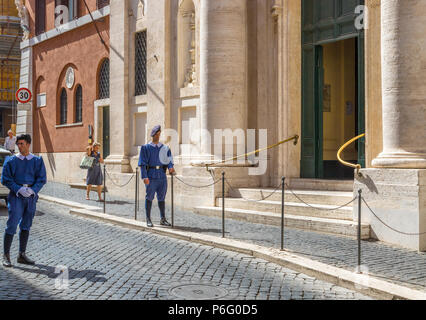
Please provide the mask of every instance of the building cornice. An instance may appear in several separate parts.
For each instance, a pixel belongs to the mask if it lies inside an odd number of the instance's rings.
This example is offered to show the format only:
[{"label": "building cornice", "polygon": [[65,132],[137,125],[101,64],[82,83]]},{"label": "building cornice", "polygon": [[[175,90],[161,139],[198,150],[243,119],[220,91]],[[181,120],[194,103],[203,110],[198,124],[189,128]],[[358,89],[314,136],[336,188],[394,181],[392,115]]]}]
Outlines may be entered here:
[{"label": "building cornice", "polygon": [[[28,47],[31,47],[39,44],[45,41],[49,40],[58,36],[74,30],[83,26],[89,24],[93,22],[89,13],[87,15],[71,21],[63,25],[59,28],[52,29],[35,37],[29,39],[21,42],[20,46],[22,50]],[[93,12],[92,11],[93,20],[99,20],[106,17],[110,15],[110,6],[107,6]]]}]

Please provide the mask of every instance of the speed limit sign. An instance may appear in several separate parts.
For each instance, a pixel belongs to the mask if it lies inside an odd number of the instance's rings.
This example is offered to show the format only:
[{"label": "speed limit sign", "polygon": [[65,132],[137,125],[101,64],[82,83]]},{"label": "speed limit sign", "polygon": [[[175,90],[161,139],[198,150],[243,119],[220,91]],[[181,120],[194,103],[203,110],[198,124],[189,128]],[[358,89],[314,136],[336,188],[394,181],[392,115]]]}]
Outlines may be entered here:
[{"label": "speed limit sign", "polygon": [[25,88],[20,88],[16,93],[16,99],[21,103],[26,103],[30,101],[32,97],[31,91],[29,89]]}]

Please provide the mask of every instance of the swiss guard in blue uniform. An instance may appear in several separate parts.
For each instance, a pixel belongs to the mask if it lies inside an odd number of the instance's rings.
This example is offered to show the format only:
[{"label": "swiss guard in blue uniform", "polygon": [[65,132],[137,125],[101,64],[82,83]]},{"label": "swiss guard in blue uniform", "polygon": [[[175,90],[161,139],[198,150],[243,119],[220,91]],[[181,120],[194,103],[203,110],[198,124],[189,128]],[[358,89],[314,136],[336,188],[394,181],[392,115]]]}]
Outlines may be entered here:
[{"label": "swiss guard in blue uniform", "polygon": [[152,142],[141,147],[138,166],[141,167],[141,177],[143,180],[146,187],[146,198],[145,203],[147,227],[153,227],[151,219],[151,211],[152,203],[156,192],[161,219],[160,224],[164,226],[171,226],[165,216],[165,199],[167,191],[167,179],[166,172],[168,168],[170,175],[175,173],[171,151],[168,147],[159,142],[161,133],[161,126],[158,125],[153,128],[151,132]]},{"label": "swiss guard in blue uniform", "polygon": [[19,154],[6,158],[3,168],[1,182],[5,186],[10,190],[8,197],[8,212],[9,216],[7,222],[4,237],[4,245],[3,266],[7,267],[11,267],[10,252],[12,242],[18,226],[20,227],[19,242],[19,254],[17,262],[22,264],[33,265],[35,262],[26,256],[26,249],[29,237],[29,234],[36,211],[36,203],[38,199],[38,193],[47,181],[45,165],[42,158],[34,155],[29,152],[31,143],[31,135],[24,134],[17,137],[16,142],[19,150]]}]

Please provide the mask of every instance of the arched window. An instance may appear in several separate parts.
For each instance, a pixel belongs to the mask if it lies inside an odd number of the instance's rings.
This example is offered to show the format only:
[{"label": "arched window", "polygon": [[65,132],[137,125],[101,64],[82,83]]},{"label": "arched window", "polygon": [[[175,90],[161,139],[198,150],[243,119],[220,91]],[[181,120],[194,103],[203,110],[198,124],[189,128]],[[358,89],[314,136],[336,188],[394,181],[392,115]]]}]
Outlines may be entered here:
[{"label": "arched window", "polygon": [[82,89],[81,85],[78,85],[76,89],[75,98],[75,122],[77,123],[81,123],[82,121],[82,114],[83,100],[83,96]]},{"label": "arched window", "polygon": [[105,59],[102,63],[101,67],[100,68],[98,82],[98,86],[99,90],[98,99],[105,99],[110,97],[109,82],[110,84],[109,77],[109,68],[110,70],[109,63],[109,59]]},{"label": "arched window", "polygon": [[61,94],[60,97],[60,124],[66,124],[67,122],[67,94],[65,88],[62,88]]}]

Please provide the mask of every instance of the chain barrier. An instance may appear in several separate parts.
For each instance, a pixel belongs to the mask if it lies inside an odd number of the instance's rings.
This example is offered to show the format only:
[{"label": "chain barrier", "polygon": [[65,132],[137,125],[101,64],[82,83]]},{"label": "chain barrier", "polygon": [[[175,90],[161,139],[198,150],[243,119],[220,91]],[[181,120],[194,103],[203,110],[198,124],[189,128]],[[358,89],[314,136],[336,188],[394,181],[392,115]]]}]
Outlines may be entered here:
[{"label": "chain barrier", "polygon": [[105,169],[106,174],[114,185],[120,188],[122,188],[128,185],[131,181],[136,175],[135,173],[130,177],[129,181],[124,184],[125,185],[120,185],[114,181],[107,170]]},{"label": "chain barrier", "polygon": [[208,185],[201,186],[197,186],[189,184],[185,182],[179,178],[175,175],[174,174],[174,178],[181,182],[182,183],[190,187],[195,188],[206,188],[214,185],[222,181],[220,180],[222,179],[219,179],[212,183]]},{"label": "chain barrier", "polygon": [[376,218],[378,220],[384,225],[388,228],[400,234],[411,236],[416,236],[425,235],[426,233],[426,232],[420,233],[408,233],[400,231],[392,227],[387,224],[381,219],[377,216],[377,214],[373,211],[364,198],[362,198],[362,200],[370,211]]},{"label": "chain barrier", "polygon": [[[280,184],[272,193],[267,196],[262,198],[263,199],[256,200],[252,199],[248,199],[244,197],[241,196],[242,199],[248,202],[258,202],[263,201],[269,198],[273,195],[280,189],[282,188],[282,183],[280,183]],[[225,179],[226,184],[230,187],[229,188],[237,192],[239,190],[237,190],[231,186],[227,180]]]},{"label": "chain barrier", "polygon": [[313,206],[309,204],[302,199],[296,194],[293,191],[289,186],[287,183],[285,184],[288,190],[300,201],[309,207],[314,209],[326,211],[332,211],[340,209],[345,207],[353,203],[358,197],[353,198],[351,201],[343,205],[339,206],[335,208],[322,208]]}]

